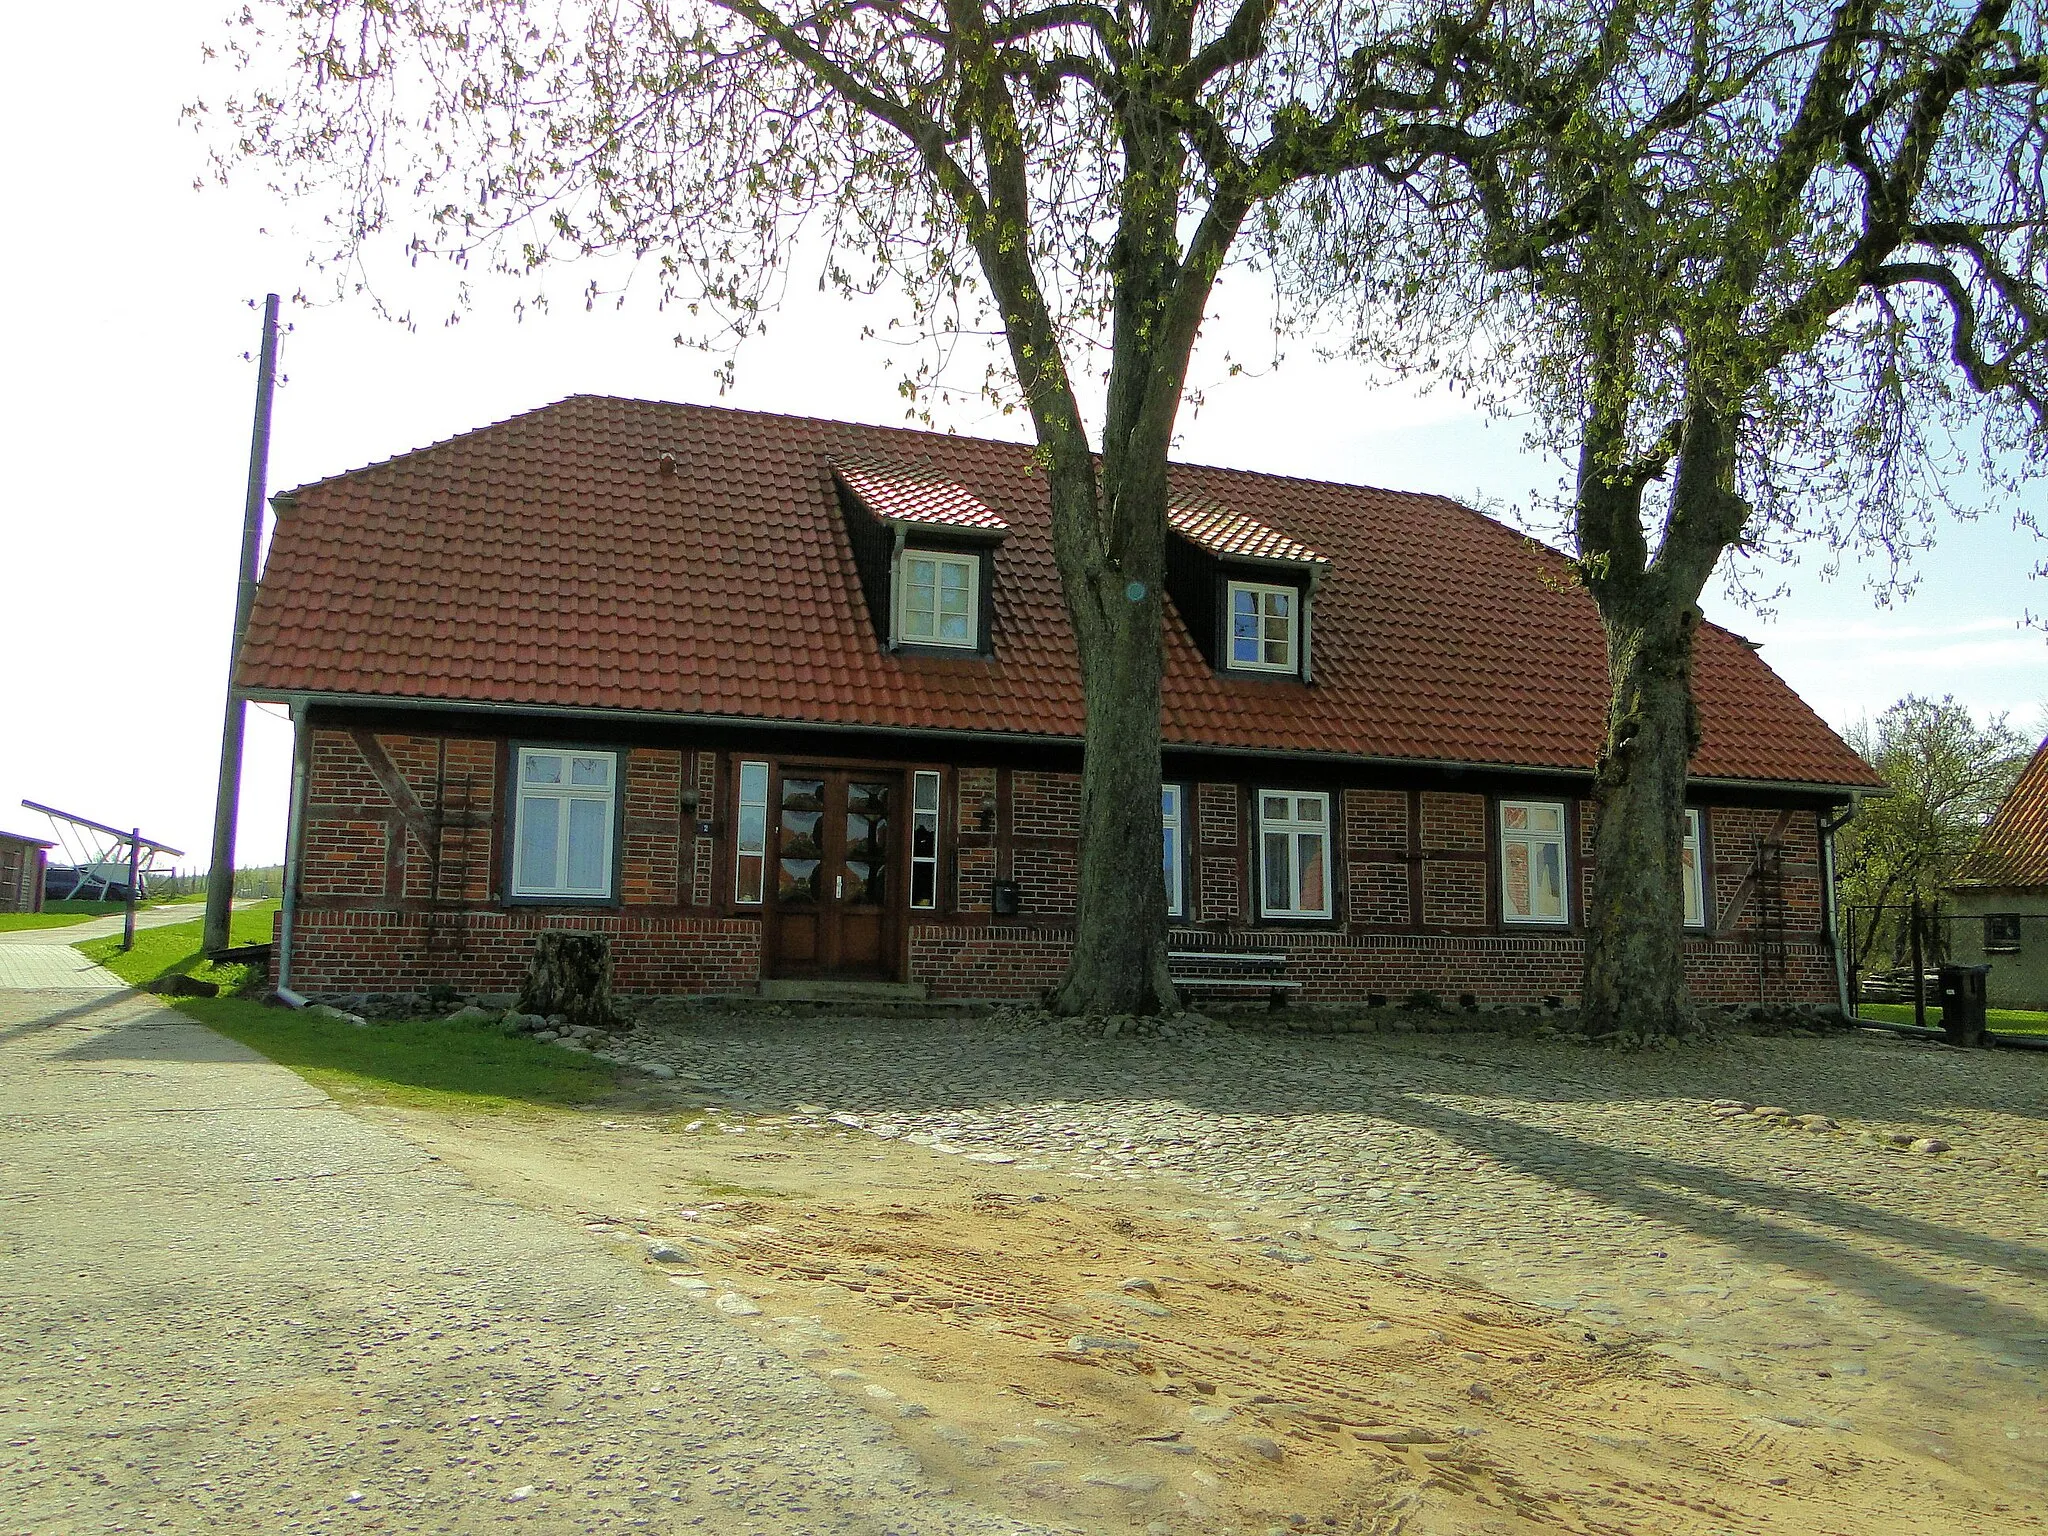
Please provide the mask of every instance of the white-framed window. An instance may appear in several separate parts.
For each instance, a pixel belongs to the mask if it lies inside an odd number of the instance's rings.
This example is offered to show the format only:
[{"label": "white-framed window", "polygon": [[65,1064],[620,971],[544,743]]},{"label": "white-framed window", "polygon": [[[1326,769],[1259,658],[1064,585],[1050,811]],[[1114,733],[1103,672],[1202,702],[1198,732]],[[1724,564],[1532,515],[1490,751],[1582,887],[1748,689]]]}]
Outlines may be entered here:
[{"label": "white-framed window", "polygon": [[1503,916],[1507,923],[1567,924],[1569,920],[1567,896],[1566,817],[1564,804],[1557,802],[1503,800],[1500,804],[1501,855]]},{"label": "white-framed window", "polygon": [[937,907],[938,864],[941,776],[937,771],[916,771],[913,776],[910,887],[910,904],[913,909],[930,910]]},{"label": "white-framed window", "polygon": [[613,856],[618,753],[553,747],[521,747],[518,751],[512,896],[529,898],[608,899],[612,894]]},{"label": "white-framed window", "polygon": [[763,899],[765,868],[769,765],[759,761],[744,761],[739,766],[739,785],[736,826],[735,901],[741,904],[759,904]]},{"label": "white-framed window", "polygon": [[1227,585],[1230,620],[1229,667],[1235,669],[1291,674],[1298,670],[1300,594],[1297,588],[1231,581]]},{"label": "white-framed window", "polygon": [[972,649],[978,646],[980,558],[974,555],[959,555],[906,549],[899,560],[896,587],[896,639],[901,642]]},{"label": "white-framed window", "polygon": [[1322,793],[1259,791],[1261,912],[1268,917],[1312,919],[1331,917],[1329,862],[1329,795]]},{"label": "white-framed window", "polygon": [[1685,810],[1685,828],[1681,854],[1684,896],[1684,925],[1689,928],[1705,928],[1706,920],[1703,856],[1703,813],[1695,807]]},{"label": "white-framed window", "polygon": [[1181,785],[1167,784],[1162,786],[1163,862],[1167,896],[1167,912],[1173,916],[1183,916],[1185,883],[1184,866],[1184,791]]}]

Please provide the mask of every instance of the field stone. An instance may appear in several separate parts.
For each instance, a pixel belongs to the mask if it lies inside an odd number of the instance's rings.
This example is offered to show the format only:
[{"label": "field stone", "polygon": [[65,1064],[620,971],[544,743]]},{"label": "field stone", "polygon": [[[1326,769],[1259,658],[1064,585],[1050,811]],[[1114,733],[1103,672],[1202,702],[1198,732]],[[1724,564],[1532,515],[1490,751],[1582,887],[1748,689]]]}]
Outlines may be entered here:
[{"label": "field stone", "polygon": [[687,1249],[669,1239],[657,1239],[647,1243],[647,1256],[652,1262],[664,1264],[684,1264],[693,1262],[692,1256]]},{"label": "field stone", "polygon": [[491,1009],[472,1003],[461,1007],[446,1016],[448,1022],[462,1023],[495,1021],[501,1017],[499,1013]]},{"label": "field stone", "polygon": [[751,1299],[736,1292],[727,1292],[718,1297],[715,1304],[718,1310],[730,1316],[739,1317],[759,1316],[762,1310],[758,1304]]},{"label": "field stone", "polygon": [[1922,1137],[1911,1142],[1909,1150],[1926,1154],[1938,1154],[1951,1150],[1950,1144],[1940,1138],[1930,1137]]}]

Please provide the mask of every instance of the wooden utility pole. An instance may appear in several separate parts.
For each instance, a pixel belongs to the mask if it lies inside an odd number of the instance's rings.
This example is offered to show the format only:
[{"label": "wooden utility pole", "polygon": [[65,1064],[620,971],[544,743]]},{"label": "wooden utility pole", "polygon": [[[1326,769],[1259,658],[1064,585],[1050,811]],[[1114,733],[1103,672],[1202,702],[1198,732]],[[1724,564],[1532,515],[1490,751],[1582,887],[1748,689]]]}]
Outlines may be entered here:
[{"label": "wooden utility pole", "polygon": [[230,654],[213,838],[202,947],[209,955],[230,947],[236,835],[246,705],[234,686],[234,670],[248,625],[255,595],[265,493],[278,335],[279,296],[273,293],[266,295],[245,506],[239,577]]}]

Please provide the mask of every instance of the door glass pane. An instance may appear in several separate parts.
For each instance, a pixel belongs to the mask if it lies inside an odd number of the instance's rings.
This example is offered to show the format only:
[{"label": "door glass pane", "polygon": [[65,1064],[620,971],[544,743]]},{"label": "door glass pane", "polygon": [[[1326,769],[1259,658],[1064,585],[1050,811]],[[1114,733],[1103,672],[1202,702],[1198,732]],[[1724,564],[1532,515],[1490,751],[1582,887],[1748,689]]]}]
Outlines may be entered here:
[{"label": "door glass pane", "polygon": [[561,801],[551,796],[522,796],[520,805],[518,886],[524,890],[547,890],[556,887],[559,845],[559,821]]},{"label": "door glass pane", "polygon": [[811,779],[785,779],[782,783],[779,833],[777,899],[784,904],[810,904],[818,900],[822,853],[820,831],[824,801],[824,781]]},{"label": "door glass pane", "polygon": [[890,836],[890,788],[888,784],[853,782],[847,784],[845,901],[879,906],[885,899]]},{"label": "door glass pane", "polygon": [[916,775],[915,792],[915,808],[919,810],[936,811],[939,805],[940,776],[936,773],[921,772]]},{"label": "door glass pane", "polygon": [[787,905],[811,905],[817,900],[817,884],[820,862],[816,859],[796,859],[782,858],[779,863],[779,872],[777,896],[779,903]]},{"label": "door glass pane", "polygon": [[936,865],[928,862],[919,862],[913,865],[911,906],[921,908],[929,908],[935,905],[936,887]]},{"label": "door glass pane", "polygon": [[607,806],[602,800],[578,799],[569,802],[569,838],[566,888],[579,892],[602,892],[606,887],[605,873],[608,862],[607,833]]}]

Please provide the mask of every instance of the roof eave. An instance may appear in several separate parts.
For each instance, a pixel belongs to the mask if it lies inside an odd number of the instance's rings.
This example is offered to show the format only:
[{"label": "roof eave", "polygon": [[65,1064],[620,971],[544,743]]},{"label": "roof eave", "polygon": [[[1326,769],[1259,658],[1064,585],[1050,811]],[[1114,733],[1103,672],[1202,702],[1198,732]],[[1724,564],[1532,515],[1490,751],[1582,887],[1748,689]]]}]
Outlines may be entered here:
[{"label": "roof eave", "polygon": [[[508,713],[569,719],[614,720],[717,727],[812,731],[836,735],[870,735],[1080,749],[1083,739],[1077,735],[937,727],[919,727],[685,711],[663,711],[482,700],[439,699],[333,691],[266,688],[259,685],[238,689],[245,699],[284,703],[295,711],[314,705],[458,713]],[[1367,767],[1423,769],[1467,774],[1480,773],[1539,778],[1592,779],[1592,767],[1413,757],[1164,741],[1163,751],[1198,756],[1281,759]],[[1690,786],[1718,790],[1744,790],[1799,795],[1841,804],[1856,796],[1882,793],[1863,786],[1806,781],[1701,775],[1690,778]]]}]

